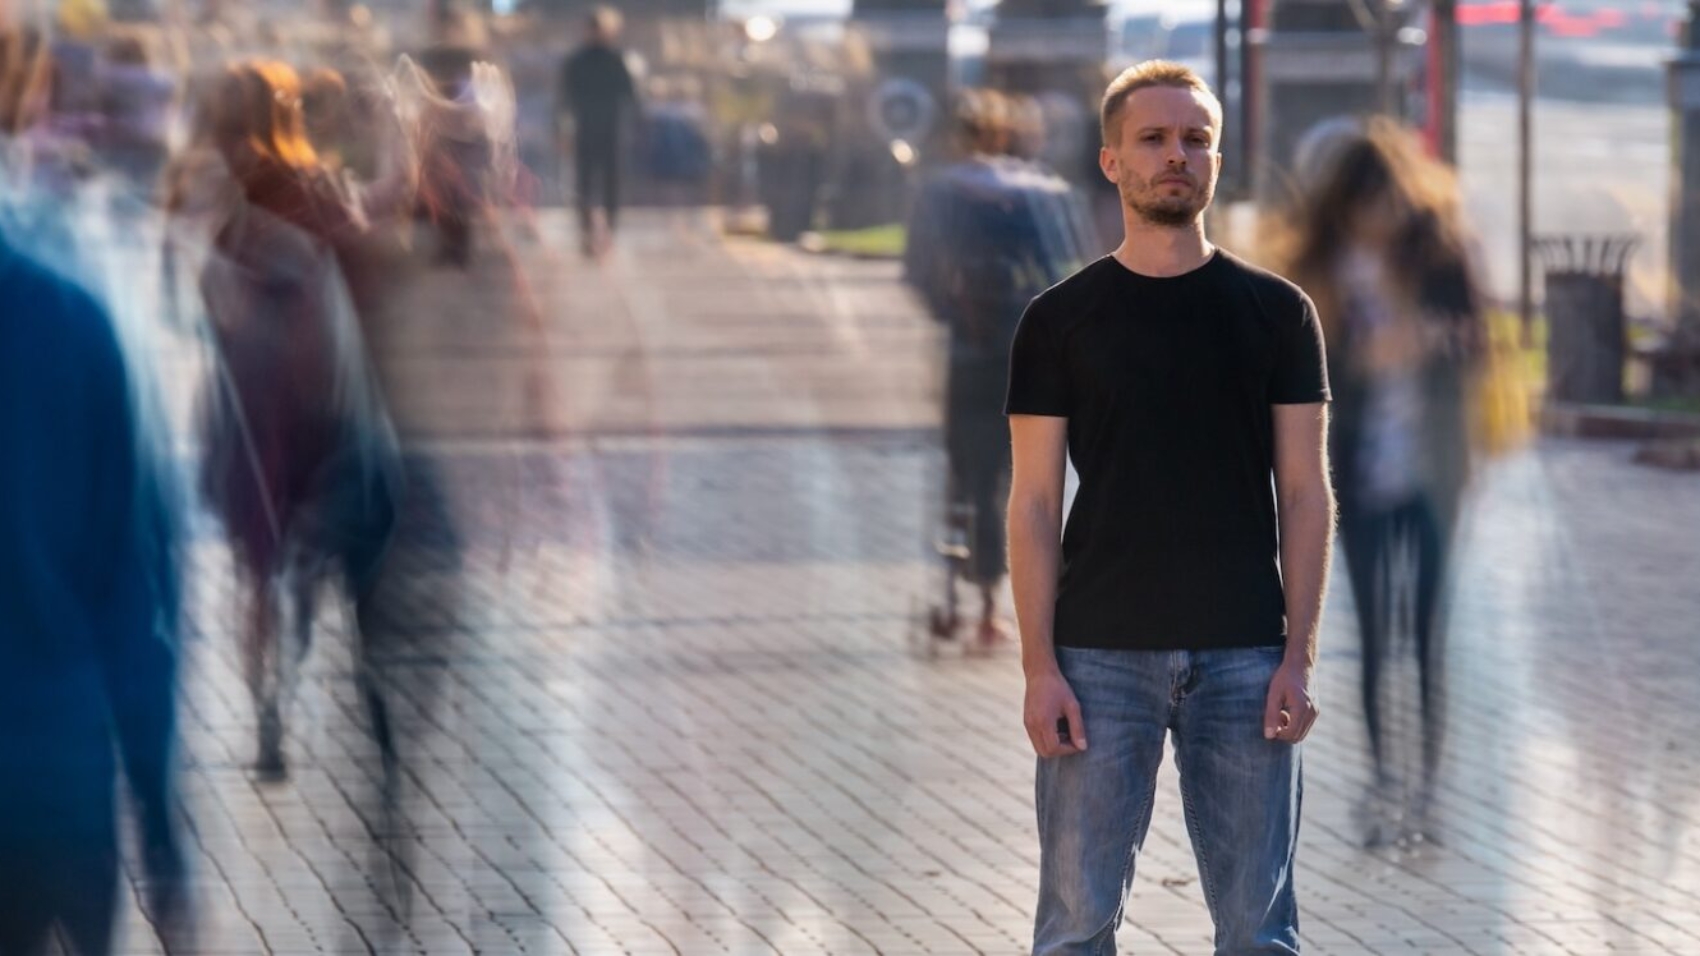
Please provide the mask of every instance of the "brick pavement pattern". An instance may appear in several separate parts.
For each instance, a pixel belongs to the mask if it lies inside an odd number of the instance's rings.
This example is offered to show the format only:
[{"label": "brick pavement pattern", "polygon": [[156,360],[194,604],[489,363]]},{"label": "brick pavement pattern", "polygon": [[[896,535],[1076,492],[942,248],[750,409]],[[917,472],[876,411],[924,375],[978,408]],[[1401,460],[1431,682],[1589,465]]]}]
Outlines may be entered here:
[{"label": "brick pavement pattern", "polygon": [[[387,806],[340,615],[327,608],[291,717],[289,781],[262,784],[249,774],[254,721],[236,658],[228,555],[203,522],[194,550],[184,709],[184,810],[191,827],[200,931],[187,951],[207,953],[863,954],[1014,954],[1026,952],[1037,880],[1030,750],[1020,723],[1021,675],[1013,655],[917,654],[915,621],[938,574],[925,546],[942,461],[936,447],[936,331],[901,289],[895,264],[814,258],[760,243],[721,239],[697,216],[637,213],[611,261],[581,263],[559,216],[513,242],[524,284],[488,251],[469,273],[432,271],[404,257],[394,308],[373,331],[374,350],[410,448],[416,493],[394,563],[380,671],[402,742],[400,801]],[[1328,605],[1319,678],[1324,715],[1306,750],[1305,816],[1298,875],[1307,954],[1700,954],[1700,742],[1691,705],[1700,698],[1699,477],[1634,467],[1623,445],[1550,442],[1492,466],[1462,537],[1450,654],[1449,752],[1438,802],[1439,844],[1365,851],[1353,813],[1367,780],[1349,596],[1338,583]],[[1122,952],[1207,954],[1210,932],[1169,766],[1121,934]],[[122,952],[162,951],[131,899]],[[174,351],[170,382],[192,381],[197,360]]]}]

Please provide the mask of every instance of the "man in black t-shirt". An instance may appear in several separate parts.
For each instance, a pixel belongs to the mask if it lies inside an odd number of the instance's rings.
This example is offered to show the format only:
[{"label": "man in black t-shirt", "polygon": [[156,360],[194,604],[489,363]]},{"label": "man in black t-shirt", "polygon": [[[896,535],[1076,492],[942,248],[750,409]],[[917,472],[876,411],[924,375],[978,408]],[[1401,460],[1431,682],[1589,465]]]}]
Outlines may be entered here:
[{"label": "man in black t-shirt", "polygon": [[[1127,70],[1111,84],[1103,100],[1101,168],[1121,194],[1125,239],[1117,249],[1034,299],[1023,316],[1013,345],[1007,402],[1014,464],[1009,519],[1011,565],[1026,677],[1025,724],[1038,757],[1037,803],[1042,855],[1034,954],[1097,953],[1112,943],[1147,826],[1165,739],[1172,734],[1187,820],[1216,932],[1217,955],[1299,951],[1293,869],[1300,791],[1299,748],[1317,714],[1310,690],[1333,517],[1325,450],[1328,391],[1320,330],[1312,303],[1296,286],[1211,246],[1201,225],[1219,170],[1220,105],[1205,83],[1184,66],[1154,61]],[[1061,526],[1065,462],[1071,456],[1081,481],[1065,531]]]},{"label": "man in black t-shirt", "polygon": [[[567,58],[561,70],[558,109],[571,117],[577,200],[582,248],[586,255],[596,252],[615,227],[619,201],[618,171],[622,129],[636,100],[634,84],[623,55],[616,45],[621,26],[620,15],[612,8],[598,7],[587,22],[587,42]],[[606,232],[599,237],[592,214],[599,202]]]}]

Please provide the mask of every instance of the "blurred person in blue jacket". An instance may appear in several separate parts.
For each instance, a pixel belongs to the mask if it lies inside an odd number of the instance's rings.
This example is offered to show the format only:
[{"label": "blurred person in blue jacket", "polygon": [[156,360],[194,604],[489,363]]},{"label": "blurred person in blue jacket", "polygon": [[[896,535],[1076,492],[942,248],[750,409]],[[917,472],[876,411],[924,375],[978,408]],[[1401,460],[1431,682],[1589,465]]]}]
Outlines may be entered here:
[{"label": "blurred person in blue jacket", "polygon": [[153,919],[163,931],[184,925],[184,863],[173,821],[172,749],[175,736],[176,636],[179,602],[173,511],[163,473],[154,466],[143,440],[129,374],[110,317],[91,295],[19,253],[0,235],[0,433],[0,696],[0,954],[43,953],[56,928],[72,953],[109,953],[119,898],[118,776],[124,773]]},{"label": "blurred person in blue jacket", "polygon": [[101,122],[96,143],[100,157],[117,177],[121,191],[136,201],[133,208],[153,204],[168,157],[172,107],[178,93],[175,78],[152,63],[148,48],[141,35],[127,32],[117,35],[106,45],[104,57],[97,70]]},{"label": "blurred person in blue jacket", "polygon": [[989,90],[970,90],[958,97],[954,117],[962,158],[938,170],[924,183],[908,226],[904,275],[949,334],[944,430],[953,502],[967,503],[969,554],[964,576],[979,588],[982,599],[976,638],[985,646],[1007,637],[997,612],[996,593],[1007,571],[1003,513],[1011,467],[1008,428],[1003,412],[1010,350],[1016,326],[1029,301],[1083,263],[1092,244],[1081,197],[1063,180],[1032,158],[1042,152],[1043,124],[1033,103]]}]

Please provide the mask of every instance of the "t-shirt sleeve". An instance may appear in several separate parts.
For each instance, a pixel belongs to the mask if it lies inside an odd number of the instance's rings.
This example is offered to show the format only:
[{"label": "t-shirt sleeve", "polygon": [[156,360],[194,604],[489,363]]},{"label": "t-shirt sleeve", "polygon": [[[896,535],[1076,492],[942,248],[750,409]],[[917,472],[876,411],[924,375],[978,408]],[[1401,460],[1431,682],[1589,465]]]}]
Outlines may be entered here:
[{"label": "t-shirt sleeve", "polygon": [[1028,306],[1018,324],[1011,351],[1008,389],[1005,406],[1005,415],[1032,415],[1068,417],[1070,413],[1071,391],[1062,349],[1057,345],[1054,319],[1046,313],[1042,299],[1035,299]]},{"label": "t-shirt sleeve", "polygon": [[1305,404],[1327,402],[1331,397],[1327,374],[1325,343],[1316,309],[1309,297],[1301,295],[1301,308],[1296,318],[1290,315],[1281,321],[1275,368],[1269,389],[1270,404]]}]

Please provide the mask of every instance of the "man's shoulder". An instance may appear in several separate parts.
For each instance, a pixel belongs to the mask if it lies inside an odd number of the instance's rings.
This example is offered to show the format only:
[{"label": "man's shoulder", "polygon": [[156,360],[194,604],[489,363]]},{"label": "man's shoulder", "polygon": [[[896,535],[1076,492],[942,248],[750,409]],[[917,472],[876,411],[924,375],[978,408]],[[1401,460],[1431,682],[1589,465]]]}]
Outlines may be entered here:
[{"label": "man's shoulder", "polygon": [[570,51],[564,59],[564,67],[569,70],[580,70],[593,67],[600,58],[602,48],[594,45],[585,45]]},{"label": "man's shoulder", "polygon": [[50,314],[68,323],[96,323],[103,321],[103,311],[89,293],[75,281],[28,255],[0,245],[0,274],[8,291],[7,301],[15,307],[5,309],[6,313],[27,316]]},{"label": "man's shoulder", "polygon": [[1249,262],[1225,250],[1219,250],[1222,266],[1223,281],[1239,285],[1251,292],[1261,307],[1281,312],[1302,311],[1309,301],[1308,296],[1297,284],[1273,271]]},{"label": "man's shoulder", "polygon": [[589,64],[599,68],[606,68],[616,66],[623,66],[625,62],[624,53],[621,49],[597,44],[590,44],[580,48],[570,55],[569,61]]},{"label": "man's shoulder", "polygon": [[1115,264],[1110,257],[1104,256],[1091,262],[1036,296],[1029,307],[1029,315],[1057,316],[1059,321],[1072,317],[1078,318],[1092,311],[1108,294],[1113,284]]},{"label": "man's shoulder", "polygon": [[0,245],[0,280],[6,287],[5,305],[0,307],[0,332],[10,332],[11,345],[30,343],[15,359],[47,369],[71,356],[92,354],[108,358],[115,356],[117,347],[107,311],[80,284],[26,255]]}]

